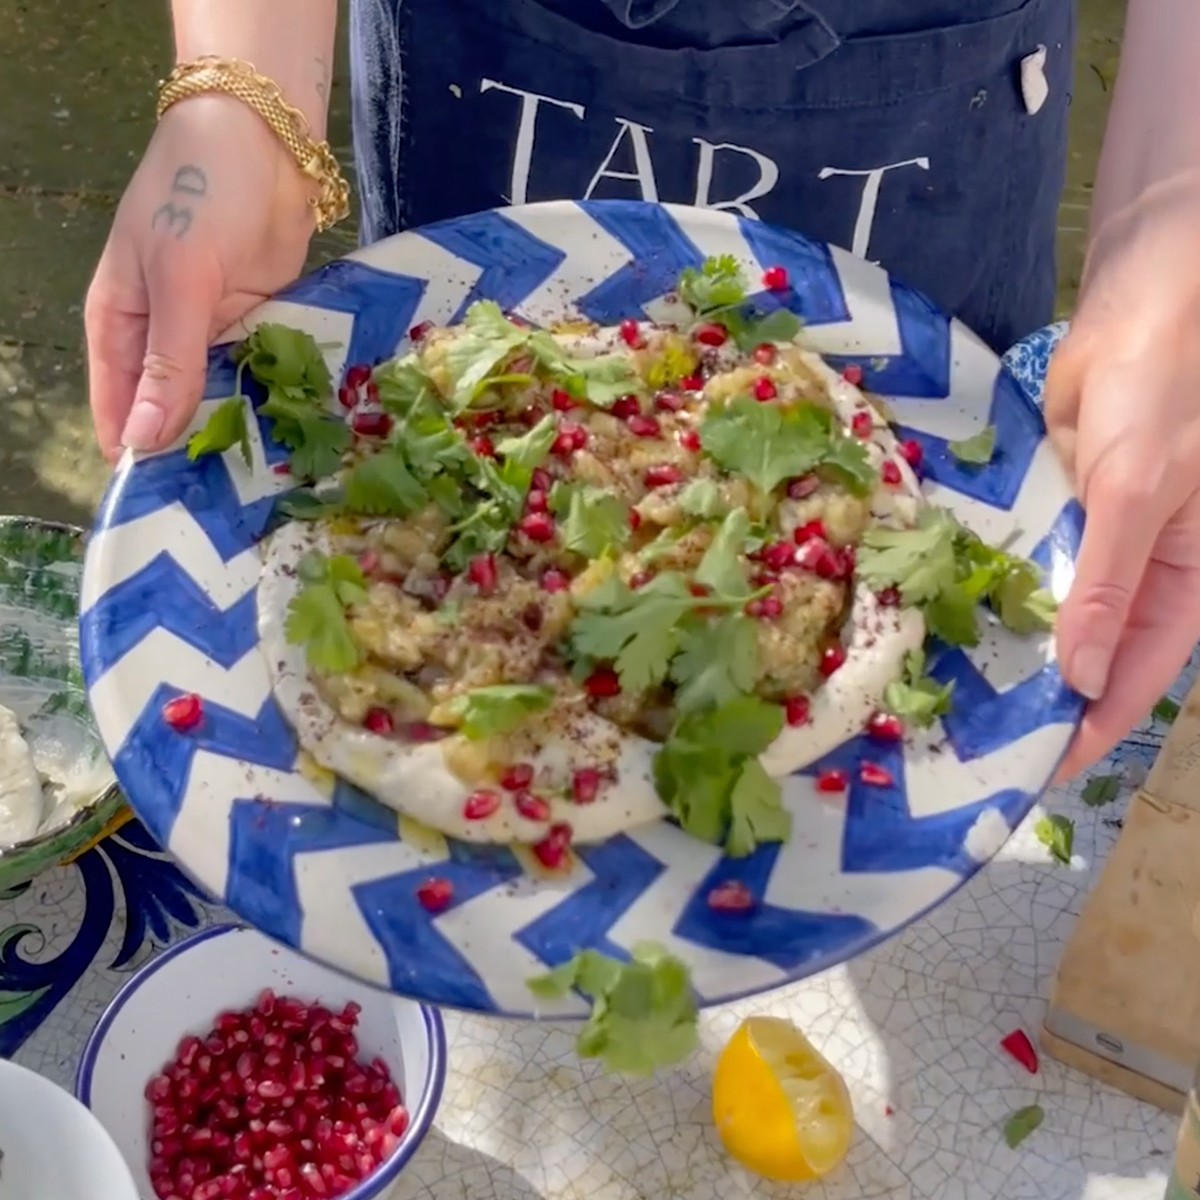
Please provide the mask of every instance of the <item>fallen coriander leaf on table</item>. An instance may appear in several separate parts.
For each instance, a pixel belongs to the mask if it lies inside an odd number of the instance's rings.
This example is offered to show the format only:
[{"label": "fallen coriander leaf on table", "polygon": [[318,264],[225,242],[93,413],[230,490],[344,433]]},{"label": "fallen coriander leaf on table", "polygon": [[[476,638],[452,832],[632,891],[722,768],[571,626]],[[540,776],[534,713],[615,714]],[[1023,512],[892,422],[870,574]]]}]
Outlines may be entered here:
[{"label": "fallen coriander leaf on table", "polygon": [[948,449],[954,458],[967,465],[986,465],[992,460],[995,450],[997,432],[995,427],[989,425],[978,433],[967,438],[948,443]]},{"label": "fallen coriander leaf on table", "polygon": [[1024,1107],[1011,1114],[1006,1121],[1003,1130],[1004,1140],[1010,1149],[1014,1149],[1030,1136],[1043,1122],[1045,1114],[1041,1106],[1036,1103]]},{"label": "fallen coriander leaf on table", "polygon": [[1034,834],[1038,841],[1048,849],[1053,860],[1063,865],[1069,865],[1072,857],[1074,830],[1074,822],[1059,813],[1040,818],[1034,828]]},{"label": "fallen coriander leaf on table", "polygon": [[1084,786],[1081,793],[1081,798],[1090,807],[1102,807],[1111,803],[1116,799],[1119,793],[1122,779],[1116,775],[1092,776]]},{"label": "fallen coriander leaf on table", "polygon": [[1151,714],[1154,719],[1166,724],[1172,724],[1177,718],[1181,708],[1180,704],[1168,696],[1164,696],[1154,706]]}]

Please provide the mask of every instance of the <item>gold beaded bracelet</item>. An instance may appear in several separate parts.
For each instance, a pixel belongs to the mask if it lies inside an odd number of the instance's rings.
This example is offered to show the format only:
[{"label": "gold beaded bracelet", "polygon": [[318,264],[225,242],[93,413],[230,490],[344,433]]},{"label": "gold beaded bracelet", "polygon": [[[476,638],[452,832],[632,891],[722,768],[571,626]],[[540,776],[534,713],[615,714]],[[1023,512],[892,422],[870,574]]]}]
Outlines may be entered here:
[{"label": "gold beaded bracelet", "polygon": [[309,198],[319,232],[326,230],[349,215],[349,188],[327,141],[314,141],[305,115],[287,102],[277,84],[257,71],[253,65],[239,60],[206,56],[176,66],[168,78],[159,85],[156,118],[161,119],[165,112],[180,101],[204,94],[221,93],[238,99],[258,114],[294,157],[301,171],[318,184],[318,191]]}]

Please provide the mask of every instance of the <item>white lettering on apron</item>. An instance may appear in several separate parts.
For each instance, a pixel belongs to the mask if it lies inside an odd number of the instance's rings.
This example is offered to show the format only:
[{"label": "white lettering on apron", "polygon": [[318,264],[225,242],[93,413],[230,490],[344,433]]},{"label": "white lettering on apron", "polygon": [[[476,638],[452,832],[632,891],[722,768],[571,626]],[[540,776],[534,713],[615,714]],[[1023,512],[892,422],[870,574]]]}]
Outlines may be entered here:
[{"label": "white lettering on apron", "polygon": [[[750,148],[728,143],[712,143],[695,136],[692,140],[699,148],[696,182],[695,206],[720,210],[732,210],[749,219],[758,219],[758,213],[750,206],[749,201],[762,198],[770,194],[778,182],[780,173],[777,163],[766,155]],[[753,158],[759,169],[759,180],[741,195],[729,200],[713,201],[710,196],[715,156],[718,150],[730,151]]]},{"label": "white lettering on apron", "polygon": [[887,172],[910,166],[916,166],[926,171],[930,170],[930,160],[926,157],[918,157],[868,170],[852,170],[829,167],[823,167],[817,175],[821,181],[836,176],[849,176],[862,177],[864,182],[858,215],[855,224],[850,249],[853,254],[864,259],[869,257],[868,252],[883,179]]},{"label": "white lettering on apron", "polygon": [[480,82],[480,93],[494,89],[521,97],[520,115],[514,148],[509,196],[504,199],[513,206],[527,203],[527,194],[536,135],[536,123],[539,104],[544,101],[569,111],[577,118],[582,120],[586,114],[584,106],[547,95],[522,90],[491,79],[483,78]]},{"label": "white lettering on apron", "polygon": [[[596,188],[602,178],[609,178],[639,182],[643,201],[658,203],[659,198],[657,185],[647,137],[653,130],[649,127],[627,119],[618,117],[616,121],[620,128],[607,154],[585,191],[584,200],[591,199]],[[632,144],[635,170],[631,172],[622,172],[608,169],[627,134]]]}]

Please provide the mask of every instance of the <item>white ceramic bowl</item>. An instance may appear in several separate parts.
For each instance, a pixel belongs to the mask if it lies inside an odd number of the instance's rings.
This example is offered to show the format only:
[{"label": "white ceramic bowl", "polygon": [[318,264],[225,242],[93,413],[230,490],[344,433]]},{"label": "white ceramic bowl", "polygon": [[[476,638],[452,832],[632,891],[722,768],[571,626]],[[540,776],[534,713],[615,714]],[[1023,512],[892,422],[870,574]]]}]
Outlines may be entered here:
[{"label": "white ceramic bowl", "polygon": [[45,1078],[10,1061],[0,1060],[0,1149],[4,1154],[0,1167],[0,1200],[138,1200],[138,1190],[117,1146],[98,1119],[72,1095]]},{"label": "white ceramic bowl", "polygon": [[[439,1013],[431,1007],[376,991],[346,978],[244,927],[220,926],[204,930],[170,948],[135,975],[120,991],[88,1040],[77,1075],[76,1093],[117,1143],[143,1200],[156,1200],[148,1175],[148,1111],[143,1092],[147,1081],[173,1059],[180,1039],[190,1034],[204,1036],[222,1011],[249,1008],[264,989],[337,1008],[352,1000],[361,1006],[357,1036],[363,1057],[385,1061],[410,1113],[410,1124],[393,1155],[345,1196],[343,1200],[384,1200],[392,1191],[395,1180],[429,1129],[442,1093],[446,1069],[445,1033]],[[67,1200],[74,1194],[42,1192],[39,1197]]]}]

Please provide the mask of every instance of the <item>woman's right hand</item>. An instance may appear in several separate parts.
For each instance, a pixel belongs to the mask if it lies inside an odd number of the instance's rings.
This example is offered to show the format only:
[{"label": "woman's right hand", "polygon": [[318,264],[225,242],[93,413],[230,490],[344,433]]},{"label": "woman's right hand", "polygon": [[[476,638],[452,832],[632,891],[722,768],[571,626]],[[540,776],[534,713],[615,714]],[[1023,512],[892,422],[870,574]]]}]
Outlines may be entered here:
[{"label": "woman's right hand", "polygon": [[202,397],[209,343],[246,312],[299,275],[314,228],[308,184],[289,153],[257,114],[235,99],[216,95],[188,99],[165,113],[120,204],[108,240],[89,289],[85,311],[90,400],[98,440],[105,457],[114,462],[123,449],[156,450],[172,443],[183,431]]}]

